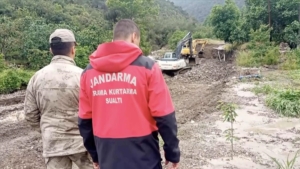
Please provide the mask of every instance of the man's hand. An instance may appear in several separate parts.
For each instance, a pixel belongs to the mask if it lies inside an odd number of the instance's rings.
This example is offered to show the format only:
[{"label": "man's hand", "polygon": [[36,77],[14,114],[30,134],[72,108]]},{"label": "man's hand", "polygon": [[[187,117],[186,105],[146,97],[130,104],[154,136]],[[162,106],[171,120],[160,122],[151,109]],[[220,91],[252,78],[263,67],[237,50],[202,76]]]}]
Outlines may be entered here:
[{"label": "man's hand", "polygon": [[93,163],[93,165],[94,169],[100,169],[99,166],[99,164],[97,163]]},{"label": "man's hand", "polygon": [[[172,163],[171,167],[167,169],[178,169],[179,167],[179,163]],[[169,161],[167,161],[166,160],[165,165],[168,165],[169,163]]]}]

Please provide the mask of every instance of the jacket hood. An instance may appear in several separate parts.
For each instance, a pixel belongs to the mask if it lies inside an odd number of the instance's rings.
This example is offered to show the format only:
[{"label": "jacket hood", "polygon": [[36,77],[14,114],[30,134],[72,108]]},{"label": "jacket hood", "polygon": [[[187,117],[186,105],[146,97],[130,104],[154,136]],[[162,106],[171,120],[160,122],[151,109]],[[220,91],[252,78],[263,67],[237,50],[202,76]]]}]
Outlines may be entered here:
[{"label": "jacket hood", "polygon": [[129,43],[125,41],[116,41],[112,42],[104,43],[98,46],[97,50],[92,53],[90,57],[90,63],[93,68],[99,71],[104,72],[111,72],[109,73],[122,71],[124,69],[128,66],[141,55],[142,55],[142,51],[140,48],[133,44]]}]

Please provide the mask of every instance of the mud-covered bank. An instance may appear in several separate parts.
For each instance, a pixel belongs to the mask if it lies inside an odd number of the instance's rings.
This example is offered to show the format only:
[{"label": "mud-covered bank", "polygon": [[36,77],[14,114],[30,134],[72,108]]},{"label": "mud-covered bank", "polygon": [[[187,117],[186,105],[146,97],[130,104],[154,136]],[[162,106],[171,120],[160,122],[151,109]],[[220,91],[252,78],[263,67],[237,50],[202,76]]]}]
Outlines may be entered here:
[{"label": "mud-covered bank", "polygon": [[[222,97],[224,99],[228,102],[234,103],[238,105],[236,112],[238,115],[234,124],[234,136],[238,138],[238,140],[234,142],[234,160],[230,160],[230,143],[226,141],[225,135],[223,132],[230,127],[230,123],[223,122],[223,118],[221,117],[221,113],[214,113],[214,117],[218,119],[208,128],[213,131],[218,131],[216,132],[209,133],[204,137],[207,143],[204,147],[214,147],[213,152],[208,153],[210,157],[208,159],[205,155],[203,159],[208,161],[208,164],[204,166],[204,168],[211,169],[230,168],[243,169],[271,169],[278,168],[269,156],[276,158],[281,162],[286,160],[289,154],[291,159],[294,156],[300,145],[299,136],[300,126],[299,119],[295,118],[288,118],[280,117],[264,105],[264,101],[259,98],[249,90],[254,87],[254,85],[245,83],[237,83],[226,90]],[[295,168],[300,168],[300,161],[296,161]]]}]

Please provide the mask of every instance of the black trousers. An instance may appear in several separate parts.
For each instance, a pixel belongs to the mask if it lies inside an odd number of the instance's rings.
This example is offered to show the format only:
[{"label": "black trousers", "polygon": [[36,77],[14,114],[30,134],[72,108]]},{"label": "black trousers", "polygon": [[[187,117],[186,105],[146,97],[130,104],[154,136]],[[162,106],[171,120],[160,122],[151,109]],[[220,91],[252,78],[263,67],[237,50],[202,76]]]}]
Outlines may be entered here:
[{"label": "black trousers", "polygon": [[160,162],[155,168],[156,169],[162,169],[162,166]]}]

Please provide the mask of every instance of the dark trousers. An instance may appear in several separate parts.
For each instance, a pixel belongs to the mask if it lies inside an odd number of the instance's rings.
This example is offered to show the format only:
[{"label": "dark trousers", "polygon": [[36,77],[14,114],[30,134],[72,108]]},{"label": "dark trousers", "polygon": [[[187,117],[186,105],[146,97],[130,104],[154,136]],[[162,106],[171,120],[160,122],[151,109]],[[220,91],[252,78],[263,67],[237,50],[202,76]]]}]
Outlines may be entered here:
[{"label": "dark trousers", "polygon": [[162,169],[162,166],[160,162],[155,168],[156,169]]}]

